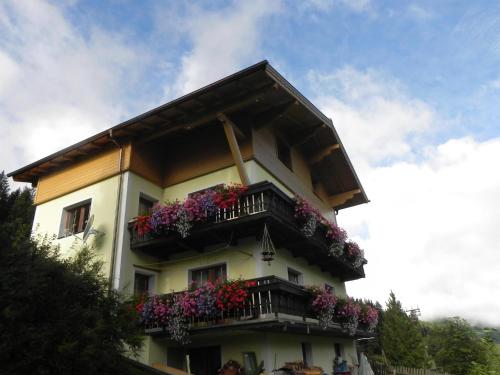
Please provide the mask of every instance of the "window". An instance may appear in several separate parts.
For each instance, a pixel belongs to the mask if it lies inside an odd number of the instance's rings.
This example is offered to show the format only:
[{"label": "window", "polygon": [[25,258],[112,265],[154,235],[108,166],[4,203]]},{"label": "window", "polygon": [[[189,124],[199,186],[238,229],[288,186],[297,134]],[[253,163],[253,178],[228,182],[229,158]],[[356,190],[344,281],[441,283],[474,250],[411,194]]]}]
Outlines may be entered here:
[{"label": "window", "polygon": [[292,170],[292,165],[291,150],[289,145],[279,137],[276,137],[276,146],[278,159],[289,169]]},{"label": "window", "polygon": [[145,269],[140,268],[135,270],[134,275],[134,294],[140,296],[149,294],[155,291],[155,280],[156,272]]},{"label": "window", "polygon": [[219,281],[225,281],[227,277],[226,268],[226,264],[218,265],[190,271],[191,275],[190,280],[192,283],[196,283],[198,285],[202,285],[209,281],[213,283]]},{"label": "window", "polygon": [[139,200],[139,204],[138,213],[139,216],[146,216],[151,214],[152,213],[152,209],[153,207],[157,202],[158,201],[153,198],[149,197],[144,194],[141,193]]},{"label": "window", "polygon": [[149,294],[151,284],[150,280],[152,276],[138,273],[135,274],[134,283],[134,294],[137,295],[141,296],[142,295]]},{"label": "window", "polygon": [[288,268],[288,279],[289,281],[298,285],[301,285],[302,281],[302,275],[301,273],[290,268]]},{"label": "window", "polygon": [[83,232],[87,223],[89,216],[91,204],[91,200],[86,200],[88,201],[81,202],[75,205],[70,206],[63,209],[62,221],[61,226],[60,233],[60,237],[64,237],[72,235],[78,233]]},{"label": "window", "polygon": [[302,352],[304,365],[307,367],[311,367],[313,365],[312,348],[312,347],[311,343],[307,342],[302,342]]}]

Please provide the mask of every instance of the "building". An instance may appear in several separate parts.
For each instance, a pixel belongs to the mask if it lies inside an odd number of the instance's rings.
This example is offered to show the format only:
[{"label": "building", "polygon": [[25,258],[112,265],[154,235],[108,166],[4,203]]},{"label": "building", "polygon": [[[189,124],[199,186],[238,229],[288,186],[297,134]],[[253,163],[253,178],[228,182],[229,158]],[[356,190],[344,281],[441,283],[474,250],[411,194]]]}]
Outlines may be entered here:
[{"label": "building", "polygon": [[[34,223],[37,232],[55,234],[64,254],[71,255],[75,236],[81,238],[90,218],[94,218],[91,226],[102,236],[90,236],[114,288],[128,292],[160,294],[185,290],[191,281],[203,282],[214,278],[254,280],[256,285],[247,288],[253,305],[216,321],[193,322],[190,328],[190,344],[181,345],[171,340],[163,327],[147,327],[145,345],[141,360],[146,364],[161,363],[178,368],[186,368],[186,354],[190,354],[191,370],[196,375],[211,374],[230,358],[251,367],[262,360],[267,374],[288,362],[299,360],[322,367],[325,373],[332,373],[334,359],[341,356],[352,369],[356,364],[355,338],[370,336],[363,328],[350,335],[336,322],[322,328],[310,311],[310,296],[303,285],[325,286],[339,296],[345,296],[345,282],[364,277],[363,260],[354,265],[344,255],[332,256],[324,233],[314,232],[306,236],[295,218],[295,194],[303,197],[331,223],[336,224],[336,212],[369,201],[331,121],[279,74],[266,60],[212,84],[122,123],[11,173],[13,180],[32,183],[36,188],[36,211]],[[194,192],[230,183],[241,183],[249,188],[238,197],[238,209],[219,209],[209,221],[195,224],[186,237],[172,232],[151,236],[140,234],[133,219],[139,215],[148,215],[156,202],[183,200]],[[264,244],[271,253],[269,257],[263,257]]]}]

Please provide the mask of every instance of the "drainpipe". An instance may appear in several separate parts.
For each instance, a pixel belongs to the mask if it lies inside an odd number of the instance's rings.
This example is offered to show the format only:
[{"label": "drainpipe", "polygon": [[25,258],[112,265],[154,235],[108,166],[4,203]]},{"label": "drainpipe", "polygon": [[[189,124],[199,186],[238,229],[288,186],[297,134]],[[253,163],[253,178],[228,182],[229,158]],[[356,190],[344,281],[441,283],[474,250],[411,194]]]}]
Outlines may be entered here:
[{"label": "drainpipe", "polygon": [[112,288],[114,284],[115,266],[115,261],[117,249],[117,241],[119,229],[118,227],[119,223],[119,215],[121,212],[121,201],[123,178],[122,168],[123,166],[123,145],[117,142],[117,140],[113,136],[112,128],[109,131],[109,137],[112,142],[119,148],[119,181],[117,191],[117,197],[115,213],[114,227],[115,229],[113,235],[111,261],[109,279],[109,287]]}]

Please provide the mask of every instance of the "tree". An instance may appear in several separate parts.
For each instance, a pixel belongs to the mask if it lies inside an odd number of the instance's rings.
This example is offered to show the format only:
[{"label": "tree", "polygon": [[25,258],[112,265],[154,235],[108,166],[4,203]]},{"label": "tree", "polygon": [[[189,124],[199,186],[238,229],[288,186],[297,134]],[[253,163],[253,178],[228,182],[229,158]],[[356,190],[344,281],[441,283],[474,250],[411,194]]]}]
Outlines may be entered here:
[{"label": "tree", "polygon": [[495,355],[495,348],[490,336],[480,337],[467,321],[458,317],[454,317],[432,323],[429,330],[428,341],[429,352],[433,357],[437,367],[445,371],[458,375],[479,374],[486,373]]},{"label": "tree", "polygon": [[408,316],[402,308],[401,304],[396,298],[395,294],[391,292],[386,308],[382,316],[379,332],[381,345],[387,359],[391,365],[421,368],[427,367],[428,360],[424,340],[420,328],[418,320],[413,317]]},{"label": "tree", "polygon": [[[31,233],[32,225],[34,214],[33,198],[34,190],[28,187],[20,188],[11,193],[8,180],[3,170],[0,174],[0,238],[4,241],[21,241],[29,237]],[[3,244],[0,243],[0,250]]]},{"label": "tree", "polygon": [[129,353],[136,354],[141,345],[141,329],[134,323],[137,319],[133,304],[128,303],[116,292],[110,289],[107,278],[101,273],[102,263],[95,260],[92,250],[84,246],[72,259],[61,259],[58,249],[49,238],[33,239],[30,234],[32,216],[30,212],[32,192],[25,189],[10,193],[3,172],[0,176],[0,218],[0,361],[3,374],[106,374],[127,373],[128,364],[123,359],[123,354]]}]

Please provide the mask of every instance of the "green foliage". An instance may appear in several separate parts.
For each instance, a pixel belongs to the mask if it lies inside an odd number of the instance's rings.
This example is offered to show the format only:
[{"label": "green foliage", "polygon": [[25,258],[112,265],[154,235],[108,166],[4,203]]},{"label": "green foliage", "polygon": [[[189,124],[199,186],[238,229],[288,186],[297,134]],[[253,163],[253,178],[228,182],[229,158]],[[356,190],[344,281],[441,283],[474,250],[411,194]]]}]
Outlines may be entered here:
[{"label": "green foliage", "polygon": [[494,365],[495,355],[495,346],[491,337],[487,335],[483,337],[477,334],[467,321],[460,318],[454,317],[429,324],[428,347],[430,353],[433,357],[437,367],[445,371],[456,375],[483,374],[491,374],[490,370]]},{"label": "green foliage", "polygon": [[397,366],[402,366],[418,368],[426,368],[428,364],[428,360],[424,341],[418,319],[408,316],[402,308],[401,304],[396,298],[392,291],[386,308],[382,315],[379,332],[381,345],[389,364]]},{"label": "green foliage", "polygon": [[108,289],[108,280],[101,272],[101,262],[95,260],[92,249],[84,247],[71,259],[61,259],[58,250],[50,238],[30,238],[30,231],[32,216],[31,202],[32,192],[26,189],[10,193],[3,172],[0,176],[0,359],[3,374],[106,374],[127,373],[122,355],[126,353],[136,353],[141,345],[141,329],[133,322],[137,321],[133,305],[123,301],[119,294]]},{"label": "green foliage", "polygon": [[0,248],[10,242],[18,242],[30,236],[34,213],[33,198],[34,190],[27,187],[22,189],[18,189],[12,192],[10,190],[8,180],[4,172],[0,172],[0,242]]}]

